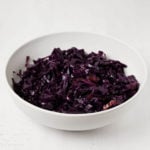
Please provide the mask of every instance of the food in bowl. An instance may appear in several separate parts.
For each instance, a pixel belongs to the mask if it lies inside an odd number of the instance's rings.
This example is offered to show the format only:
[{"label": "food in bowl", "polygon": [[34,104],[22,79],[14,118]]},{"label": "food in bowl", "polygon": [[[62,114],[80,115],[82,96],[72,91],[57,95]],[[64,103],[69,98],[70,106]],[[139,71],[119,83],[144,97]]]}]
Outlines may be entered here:
[{"label": "food in bowl", "polygon": [[87,54],[84,49],[79,49],[74,47],[67,50],[62,50],[59,48],[54,48],[51,54],[43,58],[40,58],[31,62],[29,55],[27,57],[25,65],[25,71],[14,72],[19,78],[18,83],[13,77],[13,88],[16,93],[25,100],[32,104],[45,109],[58,112],[76,114],[97,112],[109,109],[118,105],[126,101],[131,97],[138,91],[139,87],[139,83],[134,75],[127,76],[125,72],[126,65],[119,61],[108,58],[104,52],[100,51],[97,53],[92,52]]}]

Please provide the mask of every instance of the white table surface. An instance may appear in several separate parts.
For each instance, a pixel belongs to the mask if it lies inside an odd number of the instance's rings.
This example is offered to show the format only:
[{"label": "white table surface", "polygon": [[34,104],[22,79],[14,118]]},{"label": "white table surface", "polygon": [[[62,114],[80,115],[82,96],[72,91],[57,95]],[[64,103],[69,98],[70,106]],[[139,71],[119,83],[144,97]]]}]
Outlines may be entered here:
[{"label": "white table surface", "polygon": [[121,121],[104,128],[91,131],[81,132],[68,132],[60,131],[44,127],[37,124],[32,121],[17,108],[9,95],[5,85],[4,74],[4,69],[8,56],[17,48],[24,43],[38,36],[54,32],[65,31],[86,31],[110,35],[118,38],[137,48],[146,61],[149,68],[150,64],[150,0],[0,0],[0,150],[25,150],[29,149],[36,150],[44,150],[48,149],[55,150],[131,150],[150,150],[150,104],[148,88],[149,80],[147,81],[147,85],[143,93],[143,97],[137,105],[128,116],[124,117]]}]

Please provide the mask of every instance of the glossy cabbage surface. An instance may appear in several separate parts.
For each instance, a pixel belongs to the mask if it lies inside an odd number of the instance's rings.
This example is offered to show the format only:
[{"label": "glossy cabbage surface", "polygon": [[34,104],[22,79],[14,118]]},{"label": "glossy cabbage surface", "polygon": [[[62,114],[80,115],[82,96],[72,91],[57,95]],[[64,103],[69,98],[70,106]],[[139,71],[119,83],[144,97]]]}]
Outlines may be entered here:
[{"label": "glossy cabbage surface", "polygon": [[84,49],[78,49],[74,47],[67,50],[62,50],[59,48],[54,48],[52,53],[48,56],[34,60],[30,63],[31,61],[28,55],[25,64],[26,70],[21,72],[21,70],[14,74],[15,75],[19,76],[20,80],[16,82],[13,77],[13,87],[15,92],[21,97],[25,100],[32,104],[45,109],[58,112],[65,113],[89,113],[96,112],[108,109],[118,105],[124,102],[134,95],[139,89],[139,84],[134,75],[126,76],[125,71],[126,65],[117,60],[114,60],[106,57],[106,55],[102,50],[97,53],[92,52],[87,54]]}]

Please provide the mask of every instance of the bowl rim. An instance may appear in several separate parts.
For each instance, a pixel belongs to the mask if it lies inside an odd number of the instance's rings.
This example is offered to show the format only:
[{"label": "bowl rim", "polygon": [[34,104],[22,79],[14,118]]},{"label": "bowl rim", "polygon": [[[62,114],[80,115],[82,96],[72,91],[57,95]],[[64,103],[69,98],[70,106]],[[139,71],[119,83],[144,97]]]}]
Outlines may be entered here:
[{"label": "bowl rim", "polygon": [[[13,96],[15,96],[18,101],[19,101],[28,107],[29,107],[38,111],[42,111],[41,112],[53,115],[65,117],[82,117],[98,115],[107,113],[119,109],[124,106],[131,102],[141,91],[143,88],[147,80],[148,76],[148,72],[147,65],[144,59],[140,54],[138,50],[125,42],[115,37],[105,34],[101,34],[92,32],[70,31],[66,31],[64,32],[55,32],[40,36],[26,42],[22,45],[20,46],[10,54],[7,60],[7,62],[5,68],[5,81],[7,85],[7,87]],[[143,66],[145,74],[145,78],[143,82],[140,86],[140,87],[135,95],[134,95],[126,101],[112,108],[110,108],[106,110],[99,111],[97,112],[76,114],[66,113],[62,113],[49,110],[39,107],[28,102],[22,98],[17,94],[14,91],[10,85],[8,81],[7,74],[8,67],[11,59],[13,56],[25,46],[35,41],[40,40],[44,38],[46,38],[50,36],[55,36],[60,35],[62,34],[79,34],[99,36],[112,40],[113,40],[121,44],[126,46],[132,50],[139,58]]]}]

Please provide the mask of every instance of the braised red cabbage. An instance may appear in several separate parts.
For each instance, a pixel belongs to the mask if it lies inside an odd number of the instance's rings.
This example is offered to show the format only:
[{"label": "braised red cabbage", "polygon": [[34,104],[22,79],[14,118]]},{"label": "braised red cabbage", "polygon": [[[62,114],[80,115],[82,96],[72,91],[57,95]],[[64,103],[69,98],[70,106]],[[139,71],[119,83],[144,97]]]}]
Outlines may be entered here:
[{"label": "braised red cabbage", "polygon": [[51,54],[43,58],[40,58],[29,63],[31,61],[28,55],[25,64],[26,70],[15,73],[19,76],[20,80],[19,82],[16,82],[13,77],[13,88],[16,93],[25,100],[32,104],[45,109],[58,112],[65,113],[89,113],[96,112],[108,109],[118,105],[124,102],[134,95],[138,91],[139,87],[139,84],[134,75],[126,76],[125,71],[126,65],[117,60],[114,60],[107,58],[105,53],[101,51],[97,53],[92,52],[88,54],[82,49],[78,49],[74,47],[67,50],[62,50],[59,48],[54,48]]}]

